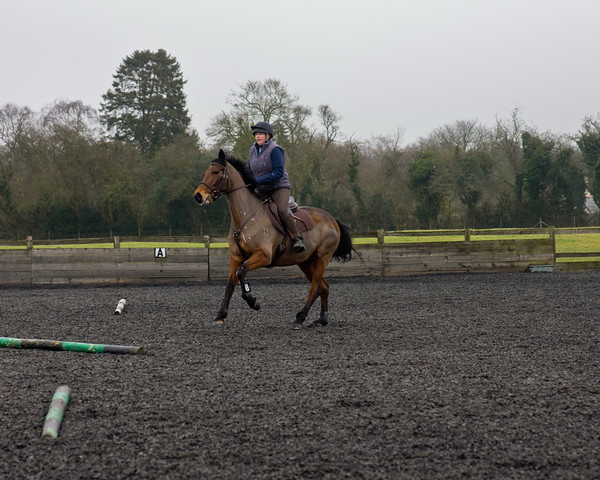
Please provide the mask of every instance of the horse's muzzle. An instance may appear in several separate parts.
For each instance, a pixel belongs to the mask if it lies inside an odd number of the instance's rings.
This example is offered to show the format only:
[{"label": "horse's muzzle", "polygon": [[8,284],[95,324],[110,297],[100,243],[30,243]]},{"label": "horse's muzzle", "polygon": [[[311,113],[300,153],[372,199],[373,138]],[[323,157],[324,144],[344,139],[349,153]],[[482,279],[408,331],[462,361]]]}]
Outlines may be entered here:
[{"label": "horse's muzzle", "polygon": [[194,194],[194,198],[198,204],[203,205],[209,204],[212,203],[213,195],[211,194],[204,196],[201,192],[197,191]]}]

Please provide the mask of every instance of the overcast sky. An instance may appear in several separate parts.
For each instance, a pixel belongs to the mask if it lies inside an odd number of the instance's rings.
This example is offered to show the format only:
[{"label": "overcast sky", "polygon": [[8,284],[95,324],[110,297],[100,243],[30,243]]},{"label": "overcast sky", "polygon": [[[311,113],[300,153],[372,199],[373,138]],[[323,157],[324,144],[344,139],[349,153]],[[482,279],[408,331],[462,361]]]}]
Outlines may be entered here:
[{"label": "overcast sky", "polygon": [[10,102],[37,111],[59,99],[79,100],[97,109],[123,59],[137,50],[165,50],[180,62],[193,127],[203,136],[210,120],[227,107],[227,95],[249,80],[278,79],[308,107],[329,104],[341,117],[342,134],[359,138],[392,134],[398,129],[404,130],[403,143],[409,143],[445,124],[461,120],[476,120],[491,127],[497,118],[508,118],[516,107],[525,121],[542,132],[576,134],[584,117],[600,113],[600,2],[593,0],[286,0],[257,2],[236,0],[0,0],[2,20],[0,28],[0,106]]}]

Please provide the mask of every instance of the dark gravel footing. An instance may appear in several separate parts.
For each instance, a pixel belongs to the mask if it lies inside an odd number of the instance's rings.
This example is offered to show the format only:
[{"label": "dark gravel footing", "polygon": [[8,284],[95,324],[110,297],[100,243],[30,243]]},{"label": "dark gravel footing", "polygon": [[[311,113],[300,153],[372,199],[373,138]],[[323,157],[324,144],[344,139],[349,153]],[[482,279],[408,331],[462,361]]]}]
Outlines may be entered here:
[{"label": "dark gravel footing", "polygon": [[[225,326],[212,324],[224,290],[224,284],[32,288],[0,288],[0,336],[144,346],[146,356],[0,348],[0,420],[4,433],[0,439],[0,478],[76,479],[81,478],[335,479],[346,478],[600,478],[600,272],[584,273],[497,274],[331,279],[330,323],[327,327],[292,329],[290,324],[303,303],[309,284],[299,281],[251,282],[263,308],[258,312],[249,309],[236,291]],[[55,389],[64,383],[73,390],[58,439],[41,438],[43,422]],[[128,298],[122,316],[113,313],[121,297]],[[315,304],[309,320],[317,319],[319,307]]]}]

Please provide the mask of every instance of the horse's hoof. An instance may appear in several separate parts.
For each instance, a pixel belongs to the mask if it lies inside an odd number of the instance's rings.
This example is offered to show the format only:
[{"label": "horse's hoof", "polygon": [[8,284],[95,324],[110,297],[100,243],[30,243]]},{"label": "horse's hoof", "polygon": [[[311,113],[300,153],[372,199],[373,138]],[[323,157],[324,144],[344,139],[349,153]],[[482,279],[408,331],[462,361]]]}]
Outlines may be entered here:
[{"label": "horse's hoof", "polygon": [[313,329],[321,327],[322,325],[319,320],[316,320],[306,325],[305,328],[309,329]]},{"label": "horse's hoof", "polygon": [[223,319],[218,318],[214,320],[214,324],[217,325],[222,325],[226,322],[223,321],[225,320]]},{"label": "horse's hoof", "polygon": [[302,324],[305,321],[306,317],[306,313],[301,311],[297,313],[295,322],[298,324]]},{"label": "horse's hoof", "polygon": [[242,297],[246,302],[249,307],[255,310],[259,310],[260,308],[260,304],[256,297],[251,296],[247,295]]}]

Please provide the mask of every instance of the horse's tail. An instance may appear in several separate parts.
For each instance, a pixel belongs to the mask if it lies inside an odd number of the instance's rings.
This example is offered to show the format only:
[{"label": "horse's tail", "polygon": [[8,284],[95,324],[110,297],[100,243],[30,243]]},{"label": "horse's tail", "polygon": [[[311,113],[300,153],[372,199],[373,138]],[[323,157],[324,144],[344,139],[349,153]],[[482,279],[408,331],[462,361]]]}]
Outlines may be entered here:
[{"label": "horse's tail", "polygon": [[343,224],[336,218],[336,221],[340,230],[340,240],[337,248],[333,255],[333,257],[340,261],[345,262],[349,262],[352,258],[352,253],[353,249],[356,252],[352,245],[352,239],[350,229],[349,227]]}]

